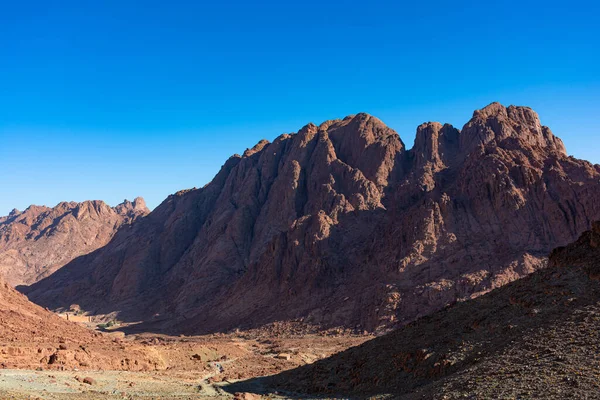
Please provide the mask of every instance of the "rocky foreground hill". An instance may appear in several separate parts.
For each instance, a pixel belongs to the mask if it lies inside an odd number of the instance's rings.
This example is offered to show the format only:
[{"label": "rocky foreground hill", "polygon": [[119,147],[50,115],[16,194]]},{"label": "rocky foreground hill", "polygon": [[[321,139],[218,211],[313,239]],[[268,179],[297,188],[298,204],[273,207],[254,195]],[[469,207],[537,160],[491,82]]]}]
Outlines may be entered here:
[{"label": "rocky foreground hill", "polygon": [[427,123],[419,126],[413,148],[408,151],[398,134],[371,115],[363,114],[303,127],[298,133],[281,135],[271,143],[264,141],[227,161],[211,183],[200,189],[182,191],[171,196],[145,218],[118,232],[108,245],[74,261],[42,281],[22,290],[35,302],[53,308],[78,303],[83,309],[98,313],[120,312],[119,320],[147,321],[140,329],[157,329],[183,333],[200,333],[258,326],[276,321],[294,321],[318,327],[344,327],[359,330],[382,330],[400,326],[461,300],[473,298],[545,267],[549,250],[573,241],[600,216],[600,166],[568,156],[562,143],[530,108],[492,104],[476,112],[461,131],[447,124]]},{"label": "rocky foreground hill", "polygon": [[418,320],[390,334],[380,337],[316,363],[270,377],[255,379],[234,384],[227,390],[236,391],[252,390],[266,393],[278,391],[304,398],[308,395],[341,398],[358,398],[381,395],[402,399],[489,399],[493,398],[594,399],[600,398],[600,260],[600,222],[592,230],[585,233],[573,244],[556,250],[551,254],[549,267],[478,298],[458,304]]},{"label": "rocky foreground hill", "polygon": [[0,273],[10,285],[31,284],[51,274],[78,256],[88,253],[107,244],[121,226],[129,224],[139,217],[150,213],[142,198],[137,198],[132,202],[126,201],[113,208],[101,201],[69,202],[62,202],[53,208],[33,205],[22,212],[14,209],[8,216],[0,217]]},{"label": "rocky foreground hill", "polygon": [[113,338],[64,319],[30,302],[25,296],[14,289],[0,277],[0,368],[84,369],[101,369],[154,370],[159,367],[164,368],[163,363],[153,352],[141,346],[134,346],[115,342]]}]

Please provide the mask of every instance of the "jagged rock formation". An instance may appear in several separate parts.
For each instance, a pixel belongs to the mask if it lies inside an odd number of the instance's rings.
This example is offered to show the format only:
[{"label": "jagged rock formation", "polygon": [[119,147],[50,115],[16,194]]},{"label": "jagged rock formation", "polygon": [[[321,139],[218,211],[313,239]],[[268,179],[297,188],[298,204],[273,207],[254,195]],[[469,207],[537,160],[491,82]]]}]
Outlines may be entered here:
[{"label": "jagged rock formation", "polygon": [[575,243],[552,252],[549,267],[478,298],[458,304],[418,320],[396,331],[312,364],[274,376],[233,384],[228,391],[253,391],[262,386],[268,392],[295,394],[299,398],[315,395],[358,398],[381,395],[402,399],[527,398],[561,399],[568,398],[600,398],[597,366],[600,361],[600,223],[596,223],[592,231],[585,232]]},{"label": "jagged rock formation", "polygon": [[263,140],[240,156],[231,156],[211,183],[200,189],[180,192],[167,198],[150,216],[119,232],[109,245],[77,260],[46,279],[24,290],[33,300],[52,308],[75,303],[99,313],[121,311],[120,319],[153,319],[154,327],[181,332],[201,332],[249,327],[280,320],[295,320],[322,327],[342,326],[365,330],[387,329],[407,323],[457,301],[476,297],[545,266],[550,249],[571,242],[600,216],[600,166],[568,157],[562,144],[529,108],[492,104],[476,112],[462,130],[436,123],[421,124],[413,148],[408,151],[398,135],[373,116],[361,114],[302,128],[297,134],[283,134],[272,143]]},{"label": "jagged rock formation", "polygon": [[0,272],[10,285],[31,284],[49,275],[78,256],[88,253],[107,244],[121,225],[132,223],[137,217],[145,215],[149,212],[142,198],[137,198],[132,202],[126,200],[113,208],[101,201],[86,201],[81,203],[69,202],[62,202],[53,208],[32,205],[22,212],[14,209],[7,217],[0,217]]}]

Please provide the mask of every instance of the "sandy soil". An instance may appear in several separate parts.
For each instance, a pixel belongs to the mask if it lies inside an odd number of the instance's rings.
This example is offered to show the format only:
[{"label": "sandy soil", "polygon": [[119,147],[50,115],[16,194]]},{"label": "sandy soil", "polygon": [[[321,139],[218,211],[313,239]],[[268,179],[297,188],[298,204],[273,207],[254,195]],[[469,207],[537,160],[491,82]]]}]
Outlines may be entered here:
[{"label": "sandy soil", "polygon": [[[316,333],[314,327],[291,323],[273,323],[256,330],[193,337],[140,333],[113,320],[108,324],[103,324],[80,313],[80,322],[65,319],[32,303],[23,295],[17,292],[0,278],[0,398],[86,399],[109,398],[179,398],[184,399],[232,397],[236,393],[227,393],[223,388],[237,381],[274,374],[318,361],[367,340],[370,336],[356,336],[340,330]],[[251,399],[257,396],[239,394],[238,399]],[[114,329],[126,329],[130,334]]]},{"label": "sandy soil", "polygon": [[[0,396],[4,398],[27,399],[31,398],[50,399],[84,399],[107,398],[123,399],[148,398],[189,398],[193,399],[231,397],[226,395],[220,396],[220,390],[211,385],[202,385],[204,381],[199,374],[186,374],[189,376],[173,376],[169,374],[162,373],[115,371],[91,371],[83,373],[72,371],[50,371],[14,370],[0,370]],[[94,380],[92,385],[79,381],[89,377]]]},{"label": "sandy soil", "polygon": [[[48,364],[47,358],[40,357],[39,363],[29,356],[38,352],[32,347],[39,347],[39,343],[0,343],[0,356],[4,369],[0,369],[0,399],[193,399],[260,398],[227,392],[227,386],[232,383],[254,377],[269,375],[311,363],[363,342],[372,337],[366,336],[328,335],[285,336],[270,338],[263,332],[246,332],[242,336],[234,334],[187,337],[177,337],[149,334],[122,336],[112,332],[125,349],[122,356],[135,352],[153,355],[161,364],[155,370],[137,371],[135,366],[123,362],[121,370],[100,370],[83,366],[74,367],[67,357],[58,358],[66,361]],[[57,352],[69,353],[72,346],[68,342],[63,346],[68,349]],[[93,351],[96,355],[103,353],[103,348],[96,347]],[[92,384],[84,383],[84,378],[91,378]],[[272,393],[269,398],[285,398]],[[10,367],[11,362],[19,364],[19,368]],[[110,349],[111,356],[120,356]]]}]

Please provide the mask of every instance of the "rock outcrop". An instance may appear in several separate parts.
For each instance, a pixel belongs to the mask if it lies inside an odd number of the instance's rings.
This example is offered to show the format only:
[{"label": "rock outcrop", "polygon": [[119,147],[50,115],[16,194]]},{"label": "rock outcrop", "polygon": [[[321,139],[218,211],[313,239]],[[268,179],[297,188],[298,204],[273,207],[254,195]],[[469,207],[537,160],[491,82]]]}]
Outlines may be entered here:
[{"label": "rock outcrop", "polygon": [[401,399],[528,398],[561,399],[568,398],[598,398],[600,387],[597,377],[598,347],[600,336],[600,222],[574,243],[551,252],[549,267],[478,298],[457,304],[418,320],[398,330],[312,364],[271,377],[255,379],[234,384],[227,389],[231,391],[252,391],[262,387],[272,394],[277,391],[300,398],[308,397],[363,398],[383,395]]},{"label": "rock outcrop", "polygon": [[572,241],[600,217],[600,166],[566,156],[565,148],[530,108],[493,104],[477,111],[462,130],[433,122],[419,126],[414,147],[408,151],[398,135],[373,116],[359,114],[319,125],[308,124],[295,134],[283,134],[272,142],[262,141],[241,156],[231,156],[211,183],[200,189],[179,192],[171,196],[145,218],[119,231],[110,244],[68,265],[44,280],[24,290],[34,301],[53,308],[76,303],[96,313],[120,312],[120,319],[146,320],[153,328],[195,333],[252,327],[271,322],[293,320],[312,325],[374,331],[400,326],[455,302],[479,296],[546,266],[549,250]]},{"label": "rock outcrop", "polygon": [[0,272],[10,285],[31,284],[51,274],[75,258],[88,253],[107,244],[114,234],[122,225],[131,223],[140,216],[146,215],[149,211],[142,198],[137,198],[132,202],[126,200],[113,208],[101,201],[86,201],[81,203],[69,202],[62,202],[53,208],[32,205],[22,212],[14,209],[7,217],[0,217]]}]

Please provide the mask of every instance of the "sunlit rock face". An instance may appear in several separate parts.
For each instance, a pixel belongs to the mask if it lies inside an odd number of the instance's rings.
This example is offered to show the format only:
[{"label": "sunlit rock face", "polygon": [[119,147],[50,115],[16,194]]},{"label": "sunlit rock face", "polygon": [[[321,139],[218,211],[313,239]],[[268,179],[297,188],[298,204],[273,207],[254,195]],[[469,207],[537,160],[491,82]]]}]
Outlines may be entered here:
[{"label": "sunlit rock face", "polygon": [[129,224],[149,212],[142,198],[137,198],[132,202],[126,200],[113,208],[101,201],[69,202],[62,202],[53,208],[33,205],[22,212],[14,209],[7,217],[0,217],[0,274],[13,286],[34,283],[41,279],[50,275],[61,267],[77,257],[91,252],[107,244],[121,226]]}]

